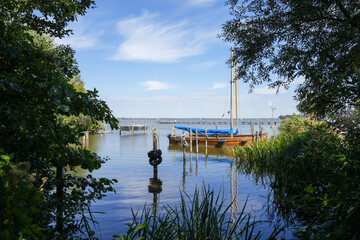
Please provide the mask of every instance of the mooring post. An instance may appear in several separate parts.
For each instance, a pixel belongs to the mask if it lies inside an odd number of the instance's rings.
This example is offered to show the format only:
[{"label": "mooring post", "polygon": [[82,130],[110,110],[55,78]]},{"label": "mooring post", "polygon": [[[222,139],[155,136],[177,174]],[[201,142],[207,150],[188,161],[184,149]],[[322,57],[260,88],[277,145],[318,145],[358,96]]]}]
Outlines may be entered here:
[{"label": "mooring post", "polygon": [[174,124],[172,124],[172,136],[175,136],[176,138],[176,134]]},{"label": "mooring post", "polygon": [[121,136],[121,118],[119,121],[119,133]]},{"label": "mooring post", "polygon": [[262,123],[260,120],[259,129],[260,141],[262,141],[263,134],[263,130]]},{"label": "mooring post", "polygon": [[132,121],[132,135],[134,135],[134,118]]},{"label": "mooring post", "polygon": [[207,138],[208,140],[207,132],[207,128],[205,128],[205,148],[207,151]]},{"label": "mooring post", "polygon": [[147,127],[146,122],[147,124],[147,120],[145,118],[144,130],[144,134],[146,134]]},{"label": "mooring post", "polygon": [[196,135],[195,133],[196,139],[196,153],[198,153],[198,130],[196,130]]},{"label": "mooring post", "polygon": [[189,142],[190,140],[189,146],[190,144],[189,148],[190,146],[190,152],[192,152],[192,139],[193,141],[192,136],[192,130],[190,127],[189,136],[189,140],[190,138]]},{"label": "mooring post", "polygon": [[186,154],[185,150],[186,146],[185,145],[185,140],[186,142],[185,137],[185,132],[183,129],[182,133],[182,137],[181,140],[182,138],[183,152],[183,156],[184,162],[186,158],[185,157],[185,152]]},{"label": "mooring post", "polygon": [[[158,129],[154,128],[152,130],[153,147],[153,151],[156,151],[158,147],[157,144],[157,130]],[[157,179],[158,173],[157,165],[155,165],[153,166],[154,174],[154,179]]]}]

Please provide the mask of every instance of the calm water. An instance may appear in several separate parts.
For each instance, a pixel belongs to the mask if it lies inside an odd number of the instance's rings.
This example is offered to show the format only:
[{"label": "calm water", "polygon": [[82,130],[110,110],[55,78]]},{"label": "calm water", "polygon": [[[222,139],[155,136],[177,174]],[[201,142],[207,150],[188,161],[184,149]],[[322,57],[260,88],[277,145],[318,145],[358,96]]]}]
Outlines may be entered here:
[{"label": "calm water", "polygon": [[[222,190],[228,203],[234,198],[236,204],[231,208],[232,218],[238,216],[237,211],[241,211],[244,203],[248,199],[246,211],[251,213],[257,220],[269,220],[270,214],[267,210],[269,187],[258,183],[250,176],[239,174],[232,164],[232,159],[226,155],[222,149],[213,148],[208,150],[209,155],[205,155],[202,148],[199,154],[187,152],[185,163],[183,159],[183,153],[181,149],[168,144],[167,134],[171,133],[171,124],[156,124],[155,120],[147,120],[149,128],[146,135],[139,131],[133,136],[129,133],[123,132],[121,137],[117,131],[107,134],[90,136],[89,148],[102,157],[110,157],[109,161],[104,164],[101,169],[92,173],[96,177],[116,178],[119,182],[114,185],[117,194],[110,193],[103,199],[96,202],[92,207],[92,211],[99,212],[94,214],[100,225],[102,239],[112,239],[113,234],[125,234],[128,229],[126,223],[132,220],[131,207],[135,210],[142,209],[145,204],[149,207],[158,205],[158,212],[164,204],[173,206],[180,203],[180,191],[184,190],[192,197],[195,188],[210,185],[217,192]],[[161,192],[155,196],[149,190],[150,180],[153,176],[153,168],[148,162],[147,152],[153,149],[151,131],[156,126],[159,137],[159,147],[162,151],[163,162],[158,166],[158,176],[162,182]],[[258,226],[264,232],[264,236],[273,230],[268,223],[263,223]],[[241,125],[241,134],[250,133],[250,125]],[[287,240],[292,237],[291,230],[288,229],[284,236]],[[264,127],[266,133],[274,133],[267,123]],[[131,125],[131,120],[122,122],[123,125]],[[206,125],[207,129],[216,127],[211,125]],[[136,121],[137,124],[143,124],[143,121]],[[222,129],[229,126],[221,125]],[[154,198],[158,203],[154,205]]]}]

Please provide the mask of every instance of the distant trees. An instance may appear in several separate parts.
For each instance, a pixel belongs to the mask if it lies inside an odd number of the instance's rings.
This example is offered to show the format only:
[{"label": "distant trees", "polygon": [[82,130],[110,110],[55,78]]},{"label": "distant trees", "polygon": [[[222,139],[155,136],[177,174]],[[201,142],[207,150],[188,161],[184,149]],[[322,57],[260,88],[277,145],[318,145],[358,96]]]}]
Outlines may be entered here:
[{"label": "distant trees", "polygon": [[[313,1],[299,0],[248,0],[242,1],[230,0],[229,3],[233,19],[228,21],[224,24],[221,36],[224,40],[232,43],[236,46],[235,55],[238,64],[239,78],[249,83],[251,87],[267,81],[274,88],[282,86],[287,88],[292,81],[298,77],[302,77],[306,80],[296,89],[296,99],[300,102],[297,108],[304,113],[313,114],[319,117],[332,116],[359,106],[360,90],[359,72],[360,54],[360,2],[352,0],[317,0]],[[274,81],[273,76],[278,76]]]},{"label": "distant trees", "polygon": [[111,180],[104,178],[96,179],[89,174],[83,178],[74,174],[76,165],[90,172],[99,168],[104,160],[95,154],[79,146],[78,140],[81,135],[81,128],[76,128],[58,121],[57,115],[74,116],[89,115],[93,121],[105,121],[113,128],[117,128],[117,121],[104,101],[100,100],[96,90],[83,92],[77,91],[70,82],[79,72],[74,55],[74,51],[68,46],[55,46],[49,37],[63,37],[70,33],[65,28],[69,21],[75,21],[77,16],[85,14],[86,10],[94,6],[94,1],[88,0],[76,1],[70,0],[38,1],[25,1],[7,0],[0,3],[0,206],[0,239],[26,239],[68,239],[75,235],[88,232],[87,238],[92,238],[92,233],[85,222],[86,218],[76,220],[74,216],[81,216],[95,199],[101,199],[106,191],[112,191]]},{"label": "distant trees", "polygon": [[[75,127],[73,128],[77,127],[83,131],[88,131],[91,133],[96,133],[100,131],[105,130],[105,126],[103,122],[95,120],[89,115],[85,115],[81,113],[79,116],[73,115],[68,116],[64,115],[58,115],[58,120],[62,122],[61,123],[69,125]],[[73,85],[74,89],[78,92],[86,93],[85,85],[81,78],[80,74],[79,74],[74,77],[75,78],[70,79],[70,83]]]}]

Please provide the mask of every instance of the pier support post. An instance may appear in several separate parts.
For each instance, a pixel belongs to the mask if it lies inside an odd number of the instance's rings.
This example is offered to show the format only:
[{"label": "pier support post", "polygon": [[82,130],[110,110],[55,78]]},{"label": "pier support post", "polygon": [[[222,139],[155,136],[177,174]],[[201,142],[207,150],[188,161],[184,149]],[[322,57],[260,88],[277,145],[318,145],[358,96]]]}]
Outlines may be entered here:
[{"label": "pier support post", "polygon": [[198,153],[198,130],[196,130],[196,153]]},{"label": "pier support post", "polygon": [[119,121],[119,133],[121,136],[121,118]]},{"label": "pier support post", "polygon": [[207,143],[208,145],[207,140],[208,139],[207,132],[207,128],[205,128],[205,148],[207,151]]},{"label": "pier support post", "polygon": [[146,122],[147,124],[147,120],[145,118],[144,129],[144,134],[146,134],[147,127]]},{"label": "pier support post", "polygon": [[185,157],[185,152],[186,154],[185,149],[186,147],[184,143],[185,141],[185,132],[183,129],[182,134],[182,138],[181,136],[183,148],[183,156],[184,162],[186,158]]},{"label": "pier support post", "polygon": [[132,121],[132,135],[134,135],[134,118]]},{"label": "pier support post", "polygon": [[192,152],[192,139],[193,141],[192,137],[193,133],[192,135],[192,129],[190,129],[189,134],[190,144],[189,142],[190,152]]}]

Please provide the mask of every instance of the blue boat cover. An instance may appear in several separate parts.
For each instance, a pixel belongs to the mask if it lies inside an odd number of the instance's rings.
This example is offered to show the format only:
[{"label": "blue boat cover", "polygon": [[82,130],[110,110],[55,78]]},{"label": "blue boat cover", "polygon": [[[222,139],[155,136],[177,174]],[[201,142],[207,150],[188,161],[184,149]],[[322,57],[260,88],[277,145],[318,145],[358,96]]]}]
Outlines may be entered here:
[{"label": "blue boat cover", "polygon": [[[232,135],[238,135],[238,129],[235,133],[232,128],[230,129],[207,129],[207,135],[210,136],[214,136],[218,135],[221,136],[234,134]],[[181,130],[186,130],[184,131],[190,132],[190,128],[193,133],[195,133],[197,129],[199,135],[205,135],[205,129],[188,127],[180,126],[175,125],[174,127]]]}]

